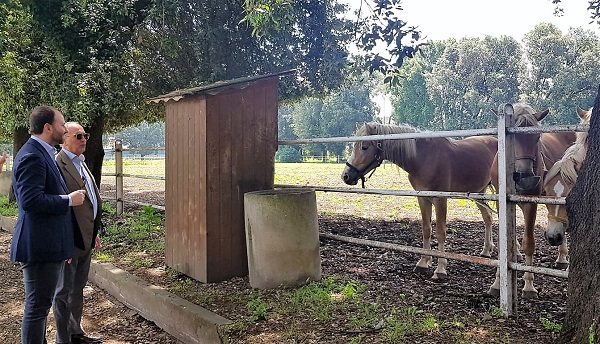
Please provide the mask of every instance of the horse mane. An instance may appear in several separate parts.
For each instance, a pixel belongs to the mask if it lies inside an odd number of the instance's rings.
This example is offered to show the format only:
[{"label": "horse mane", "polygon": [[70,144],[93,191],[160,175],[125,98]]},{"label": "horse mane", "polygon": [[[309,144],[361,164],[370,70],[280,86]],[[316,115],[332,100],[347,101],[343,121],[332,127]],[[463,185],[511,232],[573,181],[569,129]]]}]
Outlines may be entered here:
[{"label": "horse mane", "polygon": [[534,115],[536,112],[531,105],[523,102],[513,104],[513,108],[515,120],[515,127],[530,126],[538,126],[539,124],[538,120]]},{"label": "horse mane", "polygon": [[[397,163],[401,166],[406,166],[412,158],[416,157],[416,139],[403,139],[401,140],[382,140],[382,148],[384,152],[385,159]],[[401,125],[383,124],[375,122],[369,122],[358,129],[355,136],[378,135],[384,135],[421,132],[420,130],[408,125]],[[367,127],[375,130],[375,133],[369,133]]]},{"label": "horse mane", "polygon": [[[545,178],[545,182],[549,182],[553,178],[559,173],[564,181],[572,186],[576,182],[578,175],[579,168],[585,159],[587,153],[588,139],[588,132],[576,132],[576,140],[565,152],[562,158],[555,163],[548,172]],[[581,124],[590,124],[591,112],[591,108],[587,115],[581,120]]]}]

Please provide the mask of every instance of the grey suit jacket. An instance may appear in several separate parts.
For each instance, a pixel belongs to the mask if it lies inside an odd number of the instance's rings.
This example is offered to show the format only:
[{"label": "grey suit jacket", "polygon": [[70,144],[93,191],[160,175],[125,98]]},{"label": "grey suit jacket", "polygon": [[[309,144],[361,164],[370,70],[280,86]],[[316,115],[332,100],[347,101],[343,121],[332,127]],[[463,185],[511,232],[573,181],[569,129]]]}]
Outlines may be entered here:
[{"label": "grey suit jacket", "polygon": [[[80,206],[73,208],[73,215],[75,219],[74,226],[75,255],[80,256],[89,251],[94,245],[96,236],[97,236],[101,226],[101,218],[102,204],[99,192],[95,180],[93,180],[94,190],[98,204],[97,212],[94,220],[93,205],[89,197],[85,197],[84,203]],[[61,151],[56,157],[57,164],[63,175],[68,188],[70,192],[81,189],[85,189],[85,185],[80,173],[64,151]],[[85,164],[84,167],[92,179],[94,178]]]}]

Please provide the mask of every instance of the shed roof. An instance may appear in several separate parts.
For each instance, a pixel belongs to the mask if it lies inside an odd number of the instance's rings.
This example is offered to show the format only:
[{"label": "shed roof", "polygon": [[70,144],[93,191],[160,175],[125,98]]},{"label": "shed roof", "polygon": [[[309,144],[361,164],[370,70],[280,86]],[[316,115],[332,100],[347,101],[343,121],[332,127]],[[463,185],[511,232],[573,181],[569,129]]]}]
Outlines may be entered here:
[{"label": "shed roof", "polygon": [[271,78],[294,73],[297,69],[294,69],[266,75],[245,77],[224,81],[219,81],[211,84],[180,90],[173,91],[169,93],[155,97],[150,98],[146,101],[156,103],[165,102],[165,103],[171,100],[177,101],[186,97],[204,94],[215,95],[227,89],[244,89],[254,82],[259,80]]}]

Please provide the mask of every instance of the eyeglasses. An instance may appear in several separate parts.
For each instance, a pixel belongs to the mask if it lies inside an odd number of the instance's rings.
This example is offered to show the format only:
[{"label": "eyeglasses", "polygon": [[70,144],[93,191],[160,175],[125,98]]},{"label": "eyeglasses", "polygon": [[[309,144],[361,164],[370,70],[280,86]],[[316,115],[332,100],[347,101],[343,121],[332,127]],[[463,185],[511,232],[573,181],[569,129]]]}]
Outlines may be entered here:
[{"label": "eyeglasses", "polygon": [[86,138],[84,139],[89,140],[90,136],[90,134],[89,133],[81,134],[83,133],[80,133],[76,134],[71,136],[73,136],[78,140],[82,140],[82,138]]}]

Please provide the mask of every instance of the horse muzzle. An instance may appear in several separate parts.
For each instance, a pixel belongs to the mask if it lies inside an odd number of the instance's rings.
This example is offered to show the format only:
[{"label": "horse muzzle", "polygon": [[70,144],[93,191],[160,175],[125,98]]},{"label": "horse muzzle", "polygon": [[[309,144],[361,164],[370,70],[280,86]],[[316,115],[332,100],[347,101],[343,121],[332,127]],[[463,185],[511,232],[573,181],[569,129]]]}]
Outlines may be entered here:
[{"label": "horse muzzle", "polygon": [[541,181],[541,176],[536,176],[531,172],[513,172],[513,179],[515,182],[515,186],[517,191],[526,191],[535,189],[539,185]]},{"label": "horse muzzle", "polygon": [[358,182],[359,178],[359,174],[347,168],[346,168],[342,174],[341,179],[348,185],[356,185]]},{"label": "horse muzzle", "polygon": [[565,236],[565,229],[563,225],[559,224],[555,226],[549,225],[548,229],[544,232],[544,235],[549,245],[554,246],[559,246],[564,242]]}]

